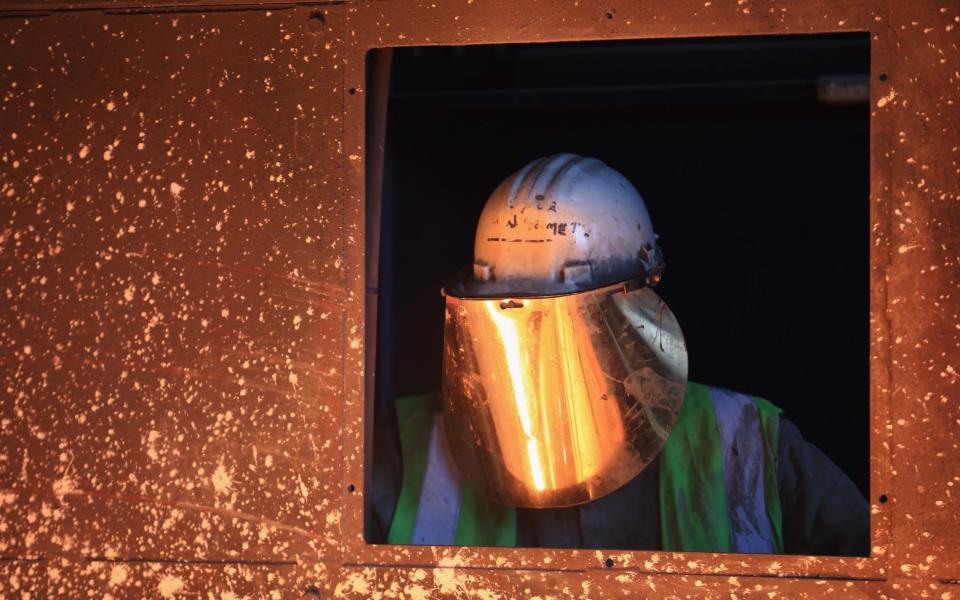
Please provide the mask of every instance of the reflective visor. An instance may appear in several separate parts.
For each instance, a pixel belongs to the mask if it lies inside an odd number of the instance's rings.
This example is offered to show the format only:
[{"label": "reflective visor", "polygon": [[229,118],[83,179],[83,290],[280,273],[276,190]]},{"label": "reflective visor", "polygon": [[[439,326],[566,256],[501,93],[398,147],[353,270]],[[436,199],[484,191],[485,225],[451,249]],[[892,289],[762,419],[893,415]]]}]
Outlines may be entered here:
[{"label": "reflective visor", "polygon": [[471,299],[446,296],[443,372],[444,419],[450,449],[464,477],[479,493],[505,505],[540,508],[569,506],[584,503],[614,491],[635,477],[657,456],[671,430],[681,405],[687,376],[687,354],[680,328],[666,304],[649,288],[627,289],[624,283],[595,290],[554,297],[511,299]]}]

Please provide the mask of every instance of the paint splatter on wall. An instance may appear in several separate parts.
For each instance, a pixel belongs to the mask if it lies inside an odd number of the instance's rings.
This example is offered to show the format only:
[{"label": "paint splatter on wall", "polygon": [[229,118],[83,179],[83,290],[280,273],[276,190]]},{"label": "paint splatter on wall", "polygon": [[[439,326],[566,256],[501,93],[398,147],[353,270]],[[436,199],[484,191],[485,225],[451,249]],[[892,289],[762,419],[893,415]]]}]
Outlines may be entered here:
[{"label": "paint splatter on wall", "polygon": [[[957,263],[960,117],[956,108],[959,12],[949,3],[756,2],[609,3],[465,0],[451,3],[389,1],[268,10],[129,13],[71,11],[0,19],[0,351],[0,556],[0,594],[8,596],[201,597],[581,598],[615,594],[688,597],[956,596],[960,570],[956,530],[957,402]],[[875,71],[890,76],[873,84],[872,264],[873,504],[873,559],[851,559],[364,546],[362,541],[363,325],[363,59],[367,48],[395,44],[445,44],[650,36],[806,33],[821,30],[869,30],[873,34]],[[357,494],[343,494],[346,481],[357,482]]]},{"label": "paint splatter on wall", "polygon": [[[339,523],[327,517],[339,511],[340,433],[347,270],[338,139],[342,110],[337,34],[304,28],[310,10],[126,15],[83,14],[6,20],[0,23],[0,95],[0,262],[3,315],[0,319],[0,426],[3,503],[0,555],[46,558],[239,560],[287,563],[328,554],[339,539]],[[189,579],[161,568],[152,587],[162,597],[176,597],[191,589]],[[103,567],[108,587],[121,589],[134,579],[132,567],[109,562]]]}]

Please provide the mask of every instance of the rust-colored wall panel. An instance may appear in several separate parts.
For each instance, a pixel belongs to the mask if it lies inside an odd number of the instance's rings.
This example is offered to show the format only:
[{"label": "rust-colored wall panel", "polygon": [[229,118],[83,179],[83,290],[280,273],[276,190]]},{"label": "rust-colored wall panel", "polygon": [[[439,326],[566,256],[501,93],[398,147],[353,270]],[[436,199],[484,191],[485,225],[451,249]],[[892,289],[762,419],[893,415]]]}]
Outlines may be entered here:
[{"label": "rust-colored wall panel", "polygon": [[103,11],[116,14],[145,13],[207,12],[211,11],[244,9],[248,10],[273,9],[287,9],[300,5],[313,7],[338,4],[338,0],[313,1],[293,0],[252,0],[239,2],[235,0],[165,0],[158,2],[145,2],[141,0],[77,0],[64,2],[60,0],[11,0],[4,3],[4,11],[43,16],[58,12],[81,11]]},{"label": "rust-colored wall panel", "polygon": [[939,582],[923,582],[905,579],[877,582],[818,579],[789,579],[699,575],[650,575],[605,571],[570,572],[522,571],[505,576],[505,571],[466,571],[452,566],[409,569],[339,568],[322,564],[300,567],[264,565],[224,564],[193,565],[172,563],[78,562],[63,559],[44,563],[0,564],[0,592],[10,597],[29,593],[33,597],[74,597],[94,589],[111,598],[155,598],[198,597],[234,600],[260,598],[329,598],[364,599],[374,597],[422,599],[448,597],[502,600],[524,597],[563,600],[604,597],[702,598],[707,599],[801,597],[826,598],[953,598],[958,586]]},{"label": "rust-colored wall panel", "polygon": [[[7,308],[0,315],[0,557],[0,594],[149,596],[297,597],[312,584],[320,597],[592,597],[653,595],[671,597],[955,597],[960,573],[955,488],[960,418],[955,403],[960,329],[956,296],[960,231],[957,106],[960,8],[949,3],[694,1],[664,3],[471,0],[452,2],[383,1],[218,10],[236,2],[168,2],[20,2],[4,9],[49,12],[50,16],[0,18],[0,290]],[[870,31],[872,40],[871,125],[871,448],[872,558],[843,558],[507,549],[368,546],[362,539],[364,428],[364,58],[368,48],[397,45],[492,43],[616,38],[809,33],[821,31]],[[100,7],[138,14],[107,14]]]},{"label": "rust-colored wall panel", "polygon": [[338,512],[339,446],[344,330],[343,210],[337,194],[341,97],[333,12],[321,23],[307,9],[206,14],[113,16],[86,14],[1,21],[3,47],[16,49],[0,71],[3,204],[0,208],[4,311],[0,336],[3,388],[3,480],[9,502],[4,507],[4,554],[290,561],[305,552],[316,560],[339,545]]},{"label": "rust-colored wall panel", "polygon": [[401,598],[424,598],[445,597],[505,600],[515,598],[534,598],[564,600],[599,598],[693,598],[700,599],[763,598],[911,598],[953,598],[958,591],[956,585],[939,582],[921,582],[909,580],[872,581],[832,579],[790,579],[729,575],[675,574],[663,573],[654,575],[604,570],[592,570],[576,572],[532,571],[463,570],[449,566],[437,568],[415,568],[405,571],[394,569],[347,569],[338,573],[340,579],[333,596],[358,599],[371,597],[378,592],[393,591]]},{"label": "rust-colored wall panel", "polygon": [[[99,592],[98,597],[111,599],[138,598],[170,599],[180,597],[192,597],[236,600],[258,598],[315,598],[316,596],[299,594],[309,586],[300,582],[306,573],[288,566],[231,564],[136,563],[99,561],[81,562],[59,559],[43,564],[0,565],[0,596],[5,597],[42,598],[62,597],[66,598],[83,597],[95,589]],[[324,571],[322,567],[312,571],[314,577]]]},{"label": "rust-colored wall panel", "polygon": [[877,104],[877,111],[889,111],[896,134],[890,145],[892,171],[890,244],[893,258],[889,269],[888,316],[890,320],[893,398],[891,420],[894,456],[892,569],[898,576],[960,579],[960,554],[955,533],[960,527],[958,492],[960,456],[960,411],[956,402],[960,380],[960,313],[958,306],[960,283],[960,203],[960,93],[960,35],[960,7],[955,3],[893,3],[892,34],[897,54],[886,94]]}]

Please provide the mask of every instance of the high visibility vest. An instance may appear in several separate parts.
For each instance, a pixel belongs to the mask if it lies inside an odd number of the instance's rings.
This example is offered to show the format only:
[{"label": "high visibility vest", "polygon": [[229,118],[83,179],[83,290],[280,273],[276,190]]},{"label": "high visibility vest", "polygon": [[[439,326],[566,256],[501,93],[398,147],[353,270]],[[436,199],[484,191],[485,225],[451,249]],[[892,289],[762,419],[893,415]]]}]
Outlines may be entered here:
[{"label": "high visibility vest", "polygon": [[[780,409],[764,399],[689,382],[676,424],[659,456],[659,501],[662,550],[674,551],[783,553],[782,520],[777,478]],[[404,472],[400,494],[388,535],[388,544],[516,546],[516,509],[491,502],[477,494],[459,473],[449,454],[435,394],[397,399],[397,407]]]}]

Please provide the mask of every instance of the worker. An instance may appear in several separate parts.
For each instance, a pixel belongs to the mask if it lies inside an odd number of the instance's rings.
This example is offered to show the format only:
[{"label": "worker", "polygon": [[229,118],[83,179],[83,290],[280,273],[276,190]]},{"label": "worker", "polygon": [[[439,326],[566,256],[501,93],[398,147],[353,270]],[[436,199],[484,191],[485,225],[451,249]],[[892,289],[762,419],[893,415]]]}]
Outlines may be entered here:
[{"label": "worker", "polygon": [[528,546],[829,555],[868,555],[869,507],[854,484],[765,399],[687,381],[687,353],[680,327],[671,311],[652,289],[663,275],[664,261],[644,200],[627,179],[601,161],[568,153],[535,160],[506,179],[490,196],[479,219],[474,246],[474,263],[446,284],[442,392],[398,399],[393,407],[397,424],[378,427],[375,443],[374,520],[388,544]]}]

